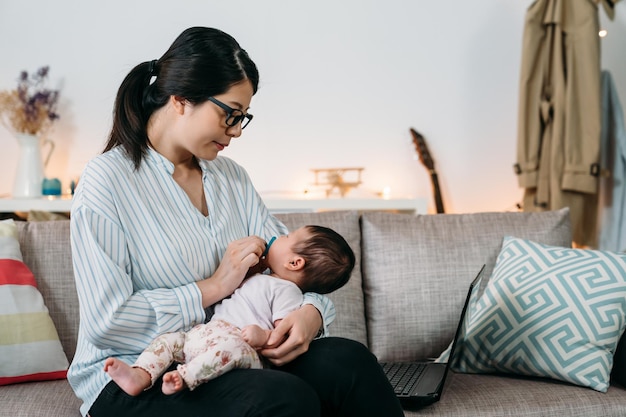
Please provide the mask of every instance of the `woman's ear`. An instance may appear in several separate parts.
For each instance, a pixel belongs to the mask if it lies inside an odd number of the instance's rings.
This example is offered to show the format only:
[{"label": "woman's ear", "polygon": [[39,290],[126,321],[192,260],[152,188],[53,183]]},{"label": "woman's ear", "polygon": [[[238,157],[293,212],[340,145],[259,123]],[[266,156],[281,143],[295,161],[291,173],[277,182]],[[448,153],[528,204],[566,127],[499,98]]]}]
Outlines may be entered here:
[{"label": "woman's ear", "polygon": [[286,269],[290,270],[291,271],[297,271],[303,269],[305,264],[305,259],[300,256],[296,256],[292,258],[291,258],[289,262],[285,265]]},{"label": "woman's ear", "polygon": [[171,95],[169,99],[170,103],[176,112],[177,113],[182,115],[184,112],[187,101],[186,99],[180,96],[177,96]]}]

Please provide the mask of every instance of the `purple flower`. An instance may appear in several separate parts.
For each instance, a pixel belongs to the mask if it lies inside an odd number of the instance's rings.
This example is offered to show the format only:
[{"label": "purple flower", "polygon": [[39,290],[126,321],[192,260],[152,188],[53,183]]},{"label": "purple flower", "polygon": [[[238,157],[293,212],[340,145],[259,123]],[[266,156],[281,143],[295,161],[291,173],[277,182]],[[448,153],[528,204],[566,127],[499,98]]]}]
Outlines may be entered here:
[{"label": "purple flower", "polygon": [[59,91],[45,88],[45,84],[49,74],[49,66],[42,66],[36,72],[31,75],[26,71],[22,71],[19,76],[16,90],[5,92],[0,91],[0,116],[5,116],[11,123],[16,130],[20,132],[35,134],[39,132],[51,123],[59,118],[56,108],[59,98]]}]

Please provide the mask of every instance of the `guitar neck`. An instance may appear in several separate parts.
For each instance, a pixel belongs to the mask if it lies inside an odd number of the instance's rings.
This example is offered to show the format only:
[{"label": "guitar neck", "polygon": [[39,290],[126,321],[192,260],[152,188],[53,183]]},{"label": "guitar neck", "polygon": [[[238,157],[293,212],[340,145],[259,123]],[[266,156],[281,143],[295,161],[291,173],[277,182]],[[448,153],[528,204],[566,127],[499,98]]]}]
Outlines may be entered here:
[{"label": "guitar neck", "polygon": [[436,211],[438,214],[445,213],[442,197],[437,174],[433,169],[431,172],[431,180],[433,188],[434,199],[435,201]]},{"label": "guitar neck", "polygon": [[439,214],[444,212],[443,202],[439,185],[438,178],[434,163],[427,146],[425,138],[415,130],[411,128],[410,131],[412,135],[415,147],[420,159],[420,161],[429,172],[431,176],[431,180],[436,208],[436,212]]}]

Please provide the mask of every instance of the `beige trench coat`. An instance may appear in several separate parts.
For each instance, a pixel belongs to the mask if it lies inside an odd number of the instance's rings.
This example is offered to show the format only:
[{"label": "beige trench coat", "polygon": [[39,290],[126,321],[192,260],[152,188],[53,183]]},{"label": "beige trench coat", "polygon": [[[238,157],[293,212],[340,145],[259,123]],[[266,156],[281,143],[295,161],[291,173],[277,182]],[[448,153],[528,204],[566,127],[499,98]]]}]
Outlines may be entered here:
[{"label": "beige trench coat", "polygon": [[[581,246],[596,246],[597,197],[600,151],[601,113],[600,54],[598,0],[536,0],[528,8],[524,26],[518,121],[518,138],[516,171],[520,187],[524,188],[523,211],[543,211],[570,207],[574,242]],[[611,0],[601,0],[611,19],[614,4]]]}]

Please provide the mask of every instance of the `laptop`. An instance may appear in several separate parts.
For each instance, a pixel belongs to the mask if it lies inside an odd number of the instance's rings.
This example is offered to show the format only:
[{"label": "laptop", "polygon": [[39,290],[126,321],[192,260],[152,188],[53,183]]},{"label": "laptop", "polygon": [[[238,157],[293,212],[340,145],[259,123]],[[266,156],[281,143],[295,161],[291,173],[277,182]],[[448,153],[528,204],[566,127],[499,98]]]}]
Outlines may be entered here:
[{"label": "laptop", "polygon": [[450,350],[448,363],[428,361],[406,362],[380,362],[382,367],[403,407],[407,408],[418,407],[429,405],[440,400],[447,374],[449,370],[459,337],[460,337],[469,303],[485,268],[484,264],[470,285],[454,338]]}]

